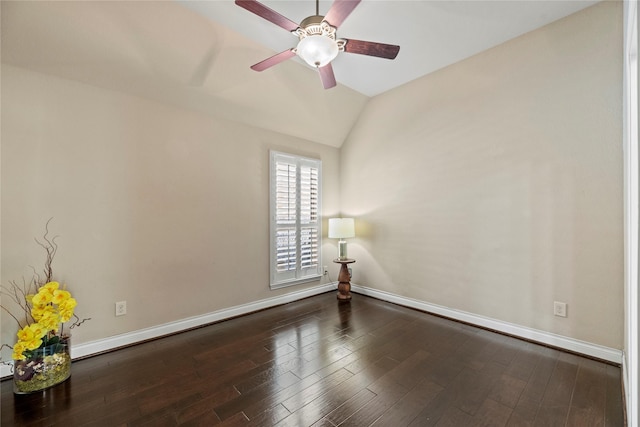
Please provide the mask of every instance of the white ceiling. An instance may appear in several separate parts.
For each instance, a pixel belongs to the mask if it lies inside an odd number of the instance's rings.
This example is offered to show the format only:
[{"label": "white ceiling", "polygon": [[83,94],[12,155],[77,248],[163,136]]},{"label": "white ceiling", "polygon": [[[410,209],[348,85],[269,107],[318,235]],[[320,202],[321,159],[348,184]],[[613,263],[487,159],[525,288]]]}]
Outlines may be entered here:
[{"label": "white ceiling", "polygon": [[[573,13],[597,2],[577,0],[523,0],[495,1],[476,0],[466,1],[442,0],[411,1],[391,0],[363,0],[338,29],[337,37],[372,41],[398,45],[402,48],[395,61],[352,54],[340,54],[332,64],[338,82],[368,96],[374,96],[456,62]],[[235,5],[233,1],[200,1],[178,0],[188,8],[261,44],[277,53],[296,46],[297,38],[283,29]],[[315,0],[263,0],[263,4],[295,22],[300,22],[306,17],[315,14]],[[319,2],[320,15],[325,15],[333,2],[329,0]],[[256,57],[255,63],[266,58]]]},{"label": "white ceiling", "polygon": [[[1,13],[1,63],[133,95],[287,135],[337,147],[341,146],[367,102],[371,97],[437,70],[591,5],[597,1],[570,0],[500,1],[489,0],[391,1],[363,0],[339,28],[338,37],[401,45],[400,53],[394,61],[346,53],[339,54],[333,64],[338,86],[324,91],[316,71],[295,58],[259,73],[250,70],[249,66],[295,45],[296,38],[281,28],[235,5],[232,0],[202,1],[4,1],[0,3]],[[315,1],[265,0],[265,4],[296,23],[315,12]],[[332,2],[320,1],[320,13],[325,14]]]}]

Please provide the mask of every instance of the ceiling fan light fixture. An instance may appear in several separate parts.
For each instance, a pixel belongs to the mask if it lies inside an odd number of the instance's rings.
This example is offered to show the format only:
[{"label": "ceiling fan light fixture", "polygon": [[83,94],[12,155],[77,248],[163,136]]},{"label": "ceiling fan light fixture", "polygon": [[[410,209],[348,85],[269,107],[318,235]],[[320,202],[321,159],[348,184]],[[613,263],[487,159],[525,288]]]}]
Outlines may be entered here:
[{"label": "ceiling fan light fixture", "polygon": [[330,38],[324,35],[311,35],[301,39],[298,44],[296,50],[297,55],[301,57],[306,63],[313,67],[318,68],[325,66],[338,56],[339,50],[338,44],[335,39]]},{"label": "ceiling fan light fixture", "polygon": [[337,56],[340,51],[344,51],[345,40],[336,39],[336,29],[324,21],[324,16],[318,15],[314,15],[305,18],[297,29],[293,33],[299,37],[299,42],[295,50],[296,54],[312,67],[317,68],[323,67],[330,63]]}]

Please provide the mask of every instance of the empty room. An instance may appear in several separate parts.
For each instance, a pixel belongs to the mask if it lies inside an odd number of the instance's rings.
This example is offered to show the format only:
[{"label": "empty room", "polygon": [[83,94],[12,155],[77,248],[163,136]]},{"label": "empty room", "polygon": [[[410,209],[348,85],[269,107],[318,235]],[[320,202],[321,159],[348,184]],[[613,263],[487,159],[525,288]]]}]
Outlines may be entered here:
[{"label": "empty room", "polygon": [[637,1],[418,1],[334,0],[1,1],[0,119],[1,261],[1,424],[21,426],[433,426],[638,426],[638,134]]}]

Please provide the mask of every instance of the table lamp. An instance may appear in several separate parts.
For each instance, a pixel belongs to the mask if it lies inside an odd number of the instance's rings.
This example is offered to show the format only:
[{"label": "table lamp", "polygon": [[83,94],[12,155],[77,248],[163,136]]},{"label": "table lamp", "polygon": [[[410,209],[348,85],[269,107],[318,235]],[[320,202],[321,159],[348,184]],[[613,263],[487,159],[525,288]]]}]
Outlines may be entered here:
[{"label": "table lamp", "polygon": [[355,233],[354,218],[329,218],[329,224],[328,238],[340,238],[338,246],[338,259],[343,260],[347,259],[347,242],[343,239],[355,237]]}]

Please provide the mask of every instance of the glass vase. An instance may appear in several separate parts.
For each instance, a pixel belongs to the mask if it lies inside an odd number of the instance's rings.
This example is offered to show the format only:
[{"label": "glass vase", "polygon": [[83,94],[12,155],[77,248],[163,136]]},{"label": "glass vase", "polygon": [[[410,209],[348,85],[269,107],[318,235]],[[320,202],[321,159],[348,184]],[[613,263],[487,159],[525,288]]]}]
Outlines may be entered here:
[{"label": "glass vase", "polygon": [[18,360],[14,361],[13,377],[14,389],[14,393],[19,394],[26,394],[40,391],[58,384],[69,378],[71,373],[70,341],[70,337],[63,337],[57,342],[29,352],[29,356],[24,360]]}]

